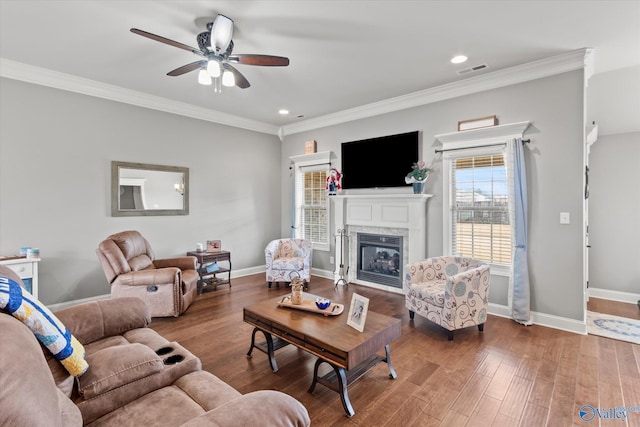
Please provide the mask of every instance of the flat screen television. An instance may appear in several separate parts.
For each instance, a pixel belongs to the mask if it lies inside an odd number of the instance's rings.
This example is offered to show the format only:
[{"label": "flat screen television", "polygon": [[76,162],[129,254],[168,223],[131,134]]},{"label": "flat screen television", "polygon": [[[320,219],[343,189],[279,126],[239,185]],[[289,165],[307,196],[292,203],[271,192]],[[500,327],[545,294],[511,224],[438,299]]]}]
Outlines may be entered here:
[{"label": "flat screen television", "polygon": [[382,188],[406,186],[404,178],[411,170],[413,163],[417,162],[419,157],[419,131],[412,132],[341,143],[342,179],[341,184],[343,189]]}]

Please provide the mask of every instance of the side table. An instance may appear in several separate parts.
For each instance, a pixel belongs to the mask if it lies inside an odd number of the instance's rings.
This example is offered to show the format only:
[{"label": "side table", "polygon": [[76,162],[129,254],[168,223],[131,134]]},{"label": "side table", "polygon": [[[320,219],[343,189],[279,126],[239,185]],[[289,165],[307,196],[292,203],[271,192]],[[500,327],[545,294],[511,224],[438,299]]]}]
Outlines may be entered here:
[{"label": "side table", "polygon": [[[200,277],[198,281],[198,294],[201,294],[207,287],[212,286],[215,290],[218,285],[228,284],[231,288],[231,271],[232,267],[231,260],[231,255],[229,251],[224,251],[211,252],[201,251],[203,252],[194,251],[190,251],[185,254],[188,256],[193,256],[197,258],[198,266],[198,273]],[[228,263],[228,268],[219,265],[216,270],[208,272],[207,267],[214,263],[219,263],[224,262]],[[226,273],[227,278],[220,278],[216,275]]]},{"label": "side table", "polygon": [[6,257],[0,257],[0,264],[5,265],[11,269],[20,277],[30,293],[36,298],[38,298],[38,263],[42,260],[39,258],[29,258],[22,256],[10,256]]}]

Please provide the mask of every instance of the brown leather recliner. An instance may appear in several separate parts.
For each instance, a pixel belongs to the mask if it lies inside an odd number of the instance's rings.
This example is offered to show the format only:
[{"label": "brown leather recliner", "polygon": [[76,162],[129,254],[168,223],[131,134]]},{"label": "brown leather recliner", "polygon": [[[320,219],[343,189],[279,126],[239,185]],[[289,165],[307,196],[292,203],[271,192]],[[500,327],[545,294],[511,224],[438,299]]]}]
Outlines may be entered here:
[{"label": "brown leather recliner", "polygon": [[96,252],[108,281],[111,285],[111,298],[126,297],[137,297],[146,302],[150,309],[152,317],[177,317],[185,311],[197,296],[197,284],[199,276],[196,270],[197,258],[189,256],[164,259],[155,259],[155,255],[148,241],[137,231],[132,230],[113,234],[101,242]]}]

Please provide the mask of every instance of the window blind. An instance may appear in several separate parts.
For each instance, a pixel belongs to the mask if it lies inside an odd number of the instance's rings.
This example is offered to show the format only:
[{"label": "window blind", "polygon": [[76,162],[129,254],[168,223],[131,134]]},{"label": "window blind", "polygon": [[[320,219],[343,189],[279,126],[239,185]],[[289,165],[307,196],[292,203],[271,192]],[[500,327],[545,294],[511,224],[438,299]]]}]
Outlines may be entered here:
[{"label": "window blind", "polygon": [[451,208],[451,240],[453,253],[498,264],[510,264],[512,251],[507,176],[504,154],[494,154],[452,158],[450,170]]},{"label": "window blind", "polygon": [[327,170],[326,166],[307,166],[299,168],[297,176],[296,189],[296,237],[310,240],[317,245],[328,245],[328,225],[327,202],[327,193],[325,189],[326,184]]}]

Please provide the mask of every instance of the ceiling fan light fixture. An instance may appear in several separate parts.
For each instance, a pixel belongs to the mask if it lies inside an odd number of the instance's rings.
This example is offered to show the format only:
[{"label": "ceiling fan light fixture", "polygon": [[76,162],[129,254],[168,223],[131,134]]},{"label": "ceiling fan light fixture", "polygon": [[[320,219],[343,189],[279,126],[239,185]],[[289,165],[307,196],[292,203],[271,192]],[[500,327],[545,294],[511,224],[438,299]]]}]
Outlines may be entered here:
[{"label": "ceiling fan light fixture", "polygon": [[210,36],[211,47],[218,53],[225,52],[232,38],[233,32],[233,20],[223,15],[218,14],[213,23],[211,29],[211,38]]},{"label": "ceiling fan light fixture", "polygon": [[236,86],[235,85],[235,79],[234,75],[231,71],[227,70],[226,69],[222,75],[222,85],[228,87]]},{"label": "ceiling fan light fixture", "polygon": [[202,69],[199,71],[198,78],[198,83],[202,85],[211,85],[212,83],[211,77],[209,75],[206,69]]},{"label": "ceiling fan light fixture", "polygon": [[215,78],[219,77],[221,74],[220,64],[215,60],[209,60],[207,64],[207,72],[210,77]]}]

